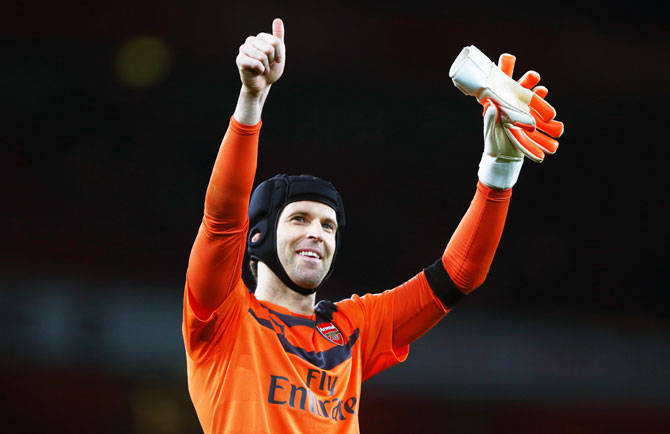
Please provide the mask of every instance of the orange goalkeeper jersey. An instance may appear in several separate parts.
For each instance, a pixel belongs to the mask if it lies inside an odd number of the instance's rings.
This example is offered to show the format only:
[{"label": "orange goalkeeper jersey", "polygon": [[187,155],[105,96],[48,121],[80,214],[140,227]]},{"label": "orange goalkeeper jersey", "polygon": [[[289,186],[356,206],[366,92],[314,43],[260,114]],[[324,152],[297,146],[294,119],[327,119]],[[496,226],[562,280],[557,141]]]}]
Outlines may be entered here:
[{"label": "orange goalkeeper jersey", "polygon": [[198,319],[191,308],[188,293],[185,297],[184,334],[188,357],[189,388],[201,423],[206,433],[357,433],[361,382],[388,367],[406,359],[409,349],[408,344],[393,346],[394,303],[403,303],[399,298],[410,297],[414,300],[401,327],[414,329],[402,332],[407,335],[425,332],[446,313],[421,274],[399,288],[379,294],[370,294],[341,301],[331,321],[320,318],[295,314],[280,306],[258,300],[248,291],[241,279],[220,307],[205,320]]},{"label": "orange goalkeeper jersey", "polygon": [[232,119],[219,151],[206,196],[204,217],[190,256],[184,295],[183,326],[190,394],[205,434],[236,433],[357,433],[361,383],[386,368],[405,360],[411,343],[431,328],[448,312],[449,298],[435,292],[440,279],[459,282],[453,293],[467,292],[483,280],[496,248],[506,213],[509,192],[494,192],[480,185],[474,200],[440,261],[394,289],[339,301],[331,322],[315,315],[307,316],[293,313],[278,305],[258,300],[245,286],[241,276],[248,227],[247,208],[253,182],[260,125],[246,127]]}]

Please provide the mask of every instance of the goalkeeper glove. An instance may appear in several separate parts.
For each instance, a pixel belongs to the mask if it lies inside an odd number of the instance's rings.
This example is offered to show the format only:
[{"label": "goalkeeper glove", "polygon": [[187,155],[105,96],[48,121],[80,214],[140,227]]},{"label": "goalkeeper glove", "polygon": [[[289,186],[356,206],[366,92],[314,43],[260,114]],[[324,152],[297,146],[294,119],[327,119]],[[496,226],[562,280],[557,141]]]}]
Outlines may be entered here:
[{"label": "goalkeeper glove", "polygon": [[467,95],[475,96],[483,106],[485,148],[478,175],[481,181],[488,186],[505,189],[513,186],[517,179],[525,156],[536,162],[542,162],[546,153],[553,154],[558,146],[558,142],[539,131],[543,131],[553,137],[560,137],[564,128],[562,123],[554,120],[556,114],[555,109],[544,100],[548,92],[544,86],[538,86],[531,90],[540,80],[539,73],[530,70],[517,82],[511,78],[515,61],[515,57],[508,54],[501,55],[497,66],[475,47],[471,46],[463,49],[451,67],[449,74],[457,88]]}]

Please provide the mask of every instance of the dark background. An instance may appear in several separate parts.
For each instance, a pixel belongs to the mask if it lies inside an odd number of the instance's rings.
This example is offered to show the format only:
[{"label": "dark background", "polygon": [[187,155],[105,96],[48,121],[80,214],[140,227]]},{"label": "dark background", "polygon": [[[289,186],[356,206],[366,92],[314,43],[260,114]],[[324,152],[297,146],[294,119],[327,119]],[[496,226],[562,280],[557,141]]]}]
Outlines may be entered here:
[{"label": "dark background", "polygon": [[[235,106],[240,85],[234,57],[247,35],[270,30],[273,17],[282,17],[286,27],[287,65],[283,78],[273,86],[264,111],[257,182],[278,173],[310,173],[333,181],[344,198],[348,222],[336,273],[318,297],[333,299],[394,287],[438,258],[473,196],[482,147],[480,106],[453,87],[447,70],[463,46],[475,45],[495,61],[502,51],[517,55],[515,79],[528,69],[538,70],[565,129],[558,152],[539,166],[527,160],[514,193],[503,238],[487,281],[421,341],[410,360],[363,385],[361,432],[554,433],[670,432],[669,364],[670,299],[666,290],[668,183],[666,168],[669,26],[666,18],[639,4],[635,11],[541,8],[523,10],[475,4],[437,7],[419,2],[373,5],[342,2],[242,3],[172,1],[102,4],[36,2],[13,4],[0,19],[2,63],[2,204],[0,283],[2,415],[11,432],[200,433],[188,395],[180,330],[181,299],[188,256],[202,215],[204,195],[215,155]],[[444,374],[442,380],[429,377],[427,365]],[[486,343],[490,341],[511,344],[498,350]]]}]

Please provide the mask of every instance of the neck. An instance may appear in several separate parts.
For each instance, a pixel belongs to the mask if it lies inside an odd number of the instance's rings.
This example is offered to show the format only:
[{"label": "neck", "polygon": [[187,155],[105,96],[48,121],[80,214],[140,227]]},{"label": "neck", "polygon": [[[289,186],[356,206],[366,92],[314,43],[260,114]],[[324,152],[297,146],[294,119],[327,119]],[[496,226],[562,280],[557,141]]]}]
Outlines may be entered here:
[{"label": "neck", "polygon": [[264,263],[259,261],[258,264],[258,277],[257,286],[254,294],[257,299],[261,301],[266,301],[284,307],[292,312],[304,315],[310,315],[314,312],[314,308],[316,297],[316,293],[305,295],[299,293],[286,286],[275,274],[272,270],[267,267]]}]

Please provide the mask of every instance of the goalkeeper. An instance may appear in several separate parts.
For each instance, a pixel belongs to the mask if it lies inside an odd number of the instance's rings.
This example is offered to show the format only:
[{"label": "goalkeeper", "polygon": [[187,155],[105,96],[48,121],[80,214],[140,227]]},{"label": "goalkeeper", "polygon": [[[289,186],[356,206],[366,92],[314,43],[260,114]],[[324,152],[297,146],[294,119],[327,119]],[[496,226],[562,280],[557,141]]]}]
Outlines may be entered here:
[{"label": "goalkeeper", "polygon": [[[440,258],[396,288],[334,302],[322,301],[315,306],[316,292],[332,272],[346,224],[343,201],[332,184],[316,177],[278,175],[263,182],[252,192],[256,168],[262,109],[272,85],[282,76],[287,59],[283,21],[275,19],[271,31],[246,38],[236,59],[242,85],[239,98],[214,164],[205,199],[204,216],[189,258],[184,295],[183,329],[190,394],[204,433],[357,433],[362,381],[407,358],[410,344],[432,328],[462,297],[483,284],[500,239],[512,191],[525,157],[538,161],[555,151],[559,143],[539,131],[558,137],[563,125],[553,119],[555,112],[544,100],[546,88],[536,86],[540,75],[530,71],[517,82],[511,79],[514,57],[503,54],[497,66],[474,47],[464,48],[449,73],[457,87],[480,102],[484,108],[484,151],[478,172],[479,178],[472,202]],[[247,289],[241,277],[245,250],[249,254],[257,288]]]}]

